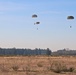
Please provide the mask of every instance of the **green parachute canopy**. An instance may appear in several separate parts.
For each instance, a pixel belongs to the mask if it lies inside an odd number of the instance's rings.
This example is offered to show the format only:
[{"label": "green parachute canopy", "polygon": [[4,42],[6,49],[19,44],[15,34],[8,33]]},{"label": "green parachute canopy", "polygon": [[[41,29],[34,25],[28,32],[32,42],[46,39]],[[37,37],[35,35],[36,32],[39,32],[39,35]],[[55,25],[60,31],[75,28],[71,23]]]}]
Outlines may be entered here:
[{"label": "green parachute canopy", "polygon": [[74,16],[68,16],[67,19],[74,19]]},{"label": "green parachute canopy", "polygon": [[40,22],[36,22],[36,24],[40,24]]},{"label": "green parachute canopy", "polygon": [[31,18],[37,18],[37,15],[35,14],[31,16],[33,17]]},{"label": "green parachute canopy", "polygon": [[40,24],[40,22],[35,22],[34,25],[36,24]]}]

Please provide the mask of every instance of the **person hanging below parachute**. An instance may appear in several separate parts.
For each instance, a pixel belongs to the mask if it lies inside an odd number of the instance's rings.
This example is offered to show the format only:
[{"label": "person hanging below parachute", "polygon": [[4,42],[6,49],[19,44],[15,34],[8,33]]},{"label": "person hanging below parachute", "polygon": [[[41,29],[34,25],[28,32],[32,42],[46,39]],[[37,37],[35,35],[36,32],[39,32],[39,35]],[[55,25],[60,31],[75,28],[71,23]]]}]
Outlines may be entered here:
[{"label": "person hanging below parachute", "polygon": [[[74,18],[74,16],[68,16],[67,19],[69,20],[73,20]],[[72,28],[72,26],[69,27]]]}]

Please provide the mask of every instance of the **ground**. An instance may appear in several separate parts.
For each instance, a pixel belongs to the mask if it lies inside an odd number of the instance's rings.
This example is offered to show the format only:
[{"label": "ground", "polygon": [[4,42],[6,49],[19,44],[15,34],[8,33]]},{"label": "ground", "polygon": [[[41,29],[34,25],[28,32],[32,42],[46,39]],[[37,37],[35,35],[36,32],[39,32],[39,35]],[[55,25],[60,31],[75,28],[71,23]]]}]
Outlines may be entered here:
[{"label": "ground", "polygon": [[0,75],[76,75],[76,56],[0,56]]}]

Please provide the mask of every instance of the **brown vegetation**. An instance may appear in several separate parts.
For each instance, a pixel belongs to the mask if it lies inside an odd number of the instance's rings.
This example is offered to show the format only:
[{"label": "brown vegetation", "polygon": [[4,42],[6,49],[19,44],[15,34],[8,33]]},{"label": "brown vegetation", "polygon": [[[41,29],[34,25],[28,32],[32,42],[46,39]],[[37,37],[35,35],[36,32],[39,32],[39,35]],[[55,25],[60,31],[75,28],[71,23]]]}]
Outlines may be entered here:
[{"label": "brown vegetation", "polygon": [[63,56],[65,57],[61,56],[63,57],[59,56],[58,57],[52,56],[16,56],[10,57],[12,56],[8,57],[0,57],[0,75],[76,75],[76,57],[74,56]]}]

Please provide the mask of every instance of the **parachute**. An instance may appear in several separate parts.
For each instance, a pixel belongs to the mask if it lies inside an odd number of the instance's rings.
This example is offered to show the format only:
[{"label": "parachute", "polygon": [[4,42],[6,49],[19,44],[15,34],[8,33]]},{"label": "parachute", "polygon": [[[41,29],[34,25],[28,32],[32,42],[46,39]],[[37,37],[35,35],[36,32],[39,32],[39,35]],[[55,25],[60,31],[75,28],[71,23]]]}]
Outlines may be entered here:
[{"label": "parachute", "polygon": [[[33,13],[32,18],[37,18],[38,17],[35,13],[34,15]],[[40,24],[40,22],[36,22],[35,20],[34,25]],[[38,28],[37,29],[38,31]]]},{"label": "parachute", "polygon": [[35,14],[31,16],[33,17],[31,18],[35,18],[39,17]]},{"label": "parachute", "polygon": [[[74,18],[74,16],[68,16],[67,19],[69,20],[73,20]],[[72,26],[69,27],[72,28]]]},{"label": "parachute", "polygon": [[72,16],[68,16],[67,19],[74,19],[74,17]]},{"label": "parachute", "polygon": [[40,24],[40,22],[36,22],[35,24],[34,22],[34,26],[36,24]]}]

